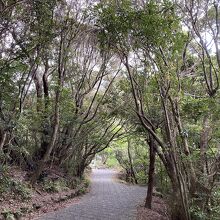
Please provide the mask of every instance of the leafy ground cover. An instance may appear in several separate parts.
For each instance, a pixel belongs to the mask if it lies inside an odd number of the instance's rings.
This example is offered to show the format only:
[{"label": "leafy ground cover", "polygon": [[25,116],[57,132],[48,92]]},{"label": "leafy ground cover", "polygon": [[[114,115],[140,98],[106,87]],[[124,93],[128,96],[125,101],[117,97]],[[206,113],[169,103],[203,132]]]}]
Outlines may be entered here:
[{"label": "leafy ground cover", "polygon": [[83,179],[71,178],[66,177],[62,171],[56,167],[49,169],[45,171],[45,176],[32,188],[27,179],[27,172],[22,170],[17,167],[8,167],[3,170],[0,177],[0,219],[29,219],[35,217],[44,213],[56,210],[65,206],[78,200],[78,196],[84,194],[88,189],[89,183],[87,179]]}]

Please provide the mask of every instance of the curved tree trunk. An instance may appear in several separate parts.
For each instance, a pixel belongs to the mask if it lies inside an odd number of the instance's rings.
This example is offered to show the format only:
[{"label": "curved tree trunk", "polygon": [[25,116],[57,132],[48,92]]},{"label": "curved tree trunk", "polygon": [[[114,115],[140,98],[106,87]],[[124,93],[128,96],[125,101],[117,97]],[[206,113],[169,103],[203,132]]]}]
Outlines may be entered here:
[{"label": "curved tree trunk", "polygon": [[[52,137],[50,142],[42,159],[41,161],[40,159],[38,166],[36,170],[31,178],[31,183],[33,186],[38,179],[44,168],[44,166],[46,163],[54,146],[57,137],[59,125],[59,108],[58,103],[56,103],[55,120],[55,122]],[[59,95],[57,93],[57,99]]]}]

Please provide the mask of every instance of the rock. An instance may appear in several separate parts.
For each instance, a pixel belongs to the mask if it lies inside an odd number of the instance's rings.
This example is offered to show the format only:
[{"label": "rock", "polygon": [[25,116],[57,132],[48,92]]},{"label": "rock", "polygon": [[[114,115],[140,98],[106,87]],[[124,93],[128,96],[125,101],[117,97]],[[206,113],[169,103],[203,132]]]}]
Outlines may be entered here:
[{"label": "rock", "polygon": [[70,198],[74,198],[76,196],[76,192],[75,191],[70,194]]},{"label": "rock", "polygon": [[40,209],[42,206],[41,204],[37,203],[33,203],[33,208],[36,210]]},{"label": "rock", "polygon": [[59,199],[60,203],[62,201],[64,201],[68,199],[68,196],[66,195],[64,195],[60,197]]},{"label": "rock", "polygon": [[13,198],[12,200],[11,198],[9,201],[10,204],[13,204],[14,202]]}]

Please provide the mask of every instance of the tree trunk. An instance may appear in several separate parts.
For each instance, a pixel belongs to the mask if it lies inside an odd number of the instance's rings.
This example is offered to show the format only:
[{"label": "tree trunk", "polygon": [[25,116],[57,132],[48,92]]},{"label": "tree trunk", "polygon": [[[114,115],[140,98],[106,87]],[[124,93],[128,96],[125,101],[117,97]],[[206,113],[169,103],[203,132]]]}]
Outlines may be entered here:
[{"label": "tree trunk", "polygon": [[151,209],[152,207],[153,188],[154,184],[155,172],[155,160],[156,158],[155,143],[156,145],[155,141],[151,135],[150,135],[148,143],[149,144],[149,148],[150,156],[149,155],[150,161],[148,173],[148,185],[147,196],[145,202],[145,207]]},{"label": "tree trunk", "polygon": [[85,160],[83,159],[77,167],[77,172],[76,173],[77,177],[82,178],[82,177],[84,173],[85,167],[86,167],[85,164]]},{"label": "tree trunk", "polygon": [[[162,87],[160,88],[162,104],[163,104],[163,108],[165,119],[166,133],[167,131],[166,137],[168,141],[168,144],[160,139],[160,137],[156,134],[154,130],[154,126],[147,116],[144,113],[142,100],[139,99],[138,89],[136,87],[135,80],[129,65],[127,56],[125,56],[124,64],[127,70],[129,77],[131,85],[132,93],[135,103],[136,111],[138,117],[141,123],[148,133],[153,136],[154,140],[161,146],[161,150],[156,146],[155,150],[158,155],[162,161],[166,169],[170,179],[172,183],[173,194],[174,208],[172,216],[173,216],[172,220],[190,220],[189,210],[187,198],[187,193],[185,189],[185,184],[182,176],[180,177],[181,170],[178,166],[179,159],[176,154],[178,151],[176,144],[176,137],[173,137],[173,132],[170,122],[171,122],[169,117],[170,109],[168,111],[167,100],[168,88],[163,89]],[[191,173],[193,182],[194,182],[194,171],[193,173],[194,168],[192,167]],[[190,168],[191,170],[191,163]]]},{"label": "tree trunk", "polygon": [[187,184],[182,174],[182,172],[176,160],[174,159],[173,163],[169,163],[169,167],[167,167],[169,171],[169,177],[171,181],[172,188],[172,192],[170,200],[171,204],[170,203],[171,210],[171,214],[172,220],[191,220],[191,219],[188,202],[189,201],[188,196],[187,188]]},{"label": "tree trunk", "polygon": [[40,159],[38,166],[36,170],[31,178],[31,181],[30,181],[33,186],[35,183],[38,179],[42,172],[44,168],[44,166],[47,161],[54,146],[57,136],[59,125],[59,116],[57,113],[56,116],[54,128],[51,140],[43,157],[41,161]]},{"label": "tree trunk", "polygon": [[37,72],[34,77],[34,81],[37,95],[37,110],[38,114],[40,112],[42,112],[42,81],[41,81],[39,76]]},{"label": "tree trunk", "polygon": [[6,140],[7,134],[5,131],[3,131],[1,136],[0,143],[0,152],[4,151],[3,150],[4,145]]},{"label": "tree trunk", "polygon": [[[47,112],[46,108],[47,98],[45,94],[45,72],[42,79],[41,79],[38,74],[35,75],[34,80],[35,85],[36,89],[37,97],[37,112],[42,114],[38,115],[41,117],[43,112],[45,116],[46,117]],[[47,129],[46,126],[47,118],[45,118],[44,119],[42,122],[42,126],[43,130],[41,131],[42,135],[41,140],[40,149],[35,152],[34,158],[37,160],[42,160],[43,157],[49,144],[48,139],[48,133],[49,135],[48,128]],[[42,101],[43,95],[43,87],[44,89],[44,95],[45,109],[43,109],[43,105]],[[47,87],[46,91],[48,91],[48,84]]]},{"label": "tree trunk", "polygon": [[182,188],[182,186],[180,186],[180,184],[175,181],[175,183],[172,183],[172,190],[173,190],[171,199],[171,203],[170,208],[171,206],[171,219],[174,220],[189,220],[191,219],[188,207],[185,206],[185,203],[184,203],[179,200],[183,200],[182,196],[183,196],[181,191],[180,193],[180,188]]},{"label": "tree trunk", "polygon": [[138,183],[134,170],[133,165],[132,158],[130,150],[131,145],[129,137],[127,140],[128,144],[128,149],[127,147],[128,153],[129,161],[131,173],[131,176],[134,180],[136,184]]},{"label": "tree trunk", "polygon": [[61,35],[60,47],[59,56],[58,76],[58,84],[55,95],[55,107],[54,120],[53,131],[51,139],[47,147],[45,154],[44,154],[42,159],[39,161],[38,166],[36,170],[32,176],[30,181],[33,186],[38,179],[44,168],[44,166],[48,160],[52,150],[53,150],[57,137],[59,126],[59,122],[60,102],[60,98],[63,85],[64,76],[65,74],[65,70],[64,63],[65,61],[63,57],[63,36]]},{"label": "tree trunk", "polygon": [[200,167],[203,174],[208,174],[209,171],[208,170],[206,158],[206,152],[208,144],[209,134],[210,136],[211,129],[209,125],[209,121],[208,116],[209,115],[204,116],[203,123],[203,128],[201,132],[200,139]]},{"label": "tree trunk", "polygon": [[44,99],[45,111],[46,115],[48,113],[49,103],[49,93],[48,78],[48,69],[49,71],[48,60],[45,65],[45,69],[42,79],[43,83]]}]

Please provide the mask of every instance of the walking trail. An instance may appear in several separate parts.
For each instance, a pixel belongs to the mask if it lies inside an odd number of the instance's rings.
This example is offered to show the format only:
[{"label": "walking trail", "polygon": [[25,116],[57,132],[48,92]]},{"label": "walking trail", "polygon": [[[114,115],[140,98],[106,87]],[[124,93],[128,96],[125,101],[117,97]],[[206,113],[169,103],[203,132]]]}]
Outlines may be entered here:
[{"label": "walking trail", "polygon": [[75,204],[73,204],[68,207],[41,217],[39,220],[136,220],[137,208],[143,201],[146,195],[147,190],[146,187],[142,187],[135,185],[128,185],[117,182],[114,178],[117,172],[107,169],[96,169],[92,171],[91,182],[91,191],[84,196]]}]

